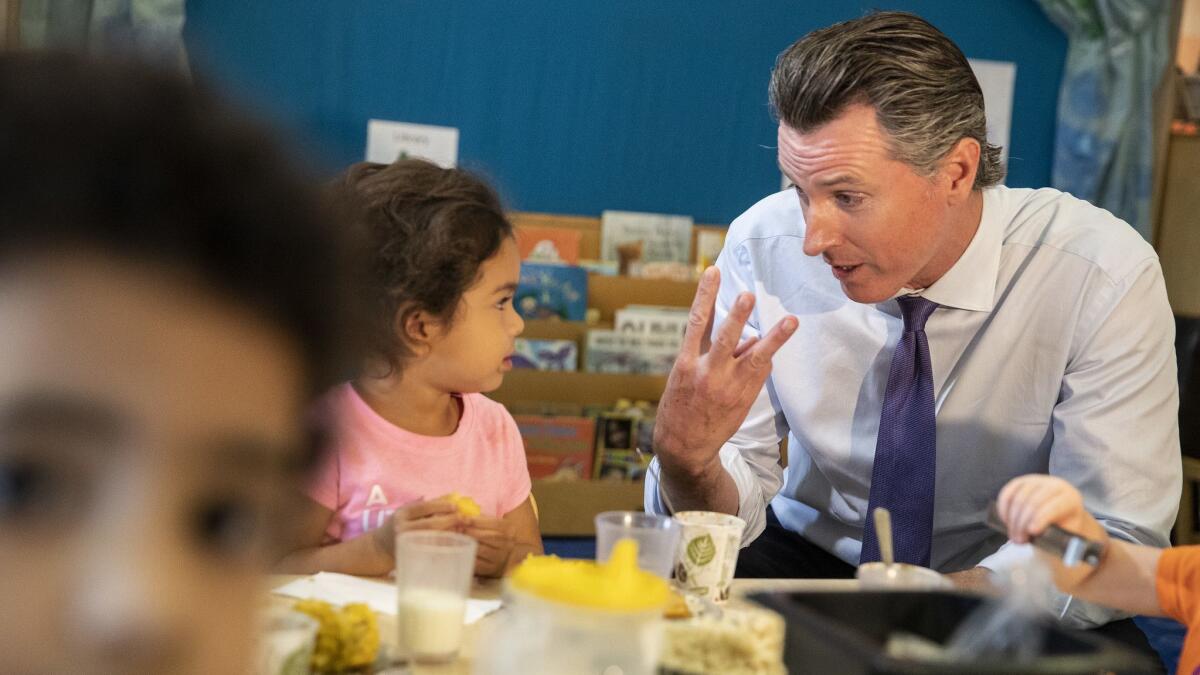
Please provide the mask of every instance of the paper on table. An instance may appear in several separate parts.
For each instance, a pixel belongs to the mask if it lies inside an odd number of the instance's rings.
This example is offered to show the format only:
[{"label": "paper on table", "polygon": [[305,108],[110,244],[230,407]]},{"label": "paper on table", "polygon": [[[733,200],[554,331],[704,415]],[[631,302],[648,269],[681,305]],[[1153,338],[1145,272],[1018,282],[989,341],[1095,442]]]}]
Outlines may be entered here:
[{"label": "paper on table", "polygon": [[[315,575],[296,580],[272,590],[276,594],[301,599],[316,599],[339,605],[350,603],[365,603],[375,612],[396,615],[398,605],[398,594],[394,583],[361,578],[343,574],[320,572]],[[465,618],[465,623],[469,625],[501,607],[500,600],[468,599]]]}]

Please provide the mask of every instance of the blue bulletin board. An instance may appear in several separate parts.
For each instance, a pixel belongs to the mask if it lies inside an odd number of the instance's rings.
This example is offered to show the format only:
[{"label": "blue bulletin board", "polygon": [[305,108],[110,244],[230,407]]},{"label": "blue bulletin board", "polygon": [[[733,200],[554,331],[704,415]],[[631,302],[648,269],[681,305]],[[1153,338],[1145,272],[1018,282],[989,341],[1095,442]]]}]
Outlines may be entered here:
[{"label": "blue bulletin board", "polygon": [[366,120],[380,118],[460,128],[459,164],[488,174],[514,209],[598,216],[604,208],[692,215],[698,223],[725,223],[780,185],[774,154],[775,132],[767,105],[767,81],[776,55],[806,31],[859,15],[871,7],[912,10],[939,26],[972,57],[1017,63],[1008,185],[1041,186],[1049,183],[1057,93],[1067,42],[1032,0],[918,0],[868,3],[845,0],[354,0],[189,0],[185,33],[194,68],[286,127],[293,141],[331,173],[364,155]]}]

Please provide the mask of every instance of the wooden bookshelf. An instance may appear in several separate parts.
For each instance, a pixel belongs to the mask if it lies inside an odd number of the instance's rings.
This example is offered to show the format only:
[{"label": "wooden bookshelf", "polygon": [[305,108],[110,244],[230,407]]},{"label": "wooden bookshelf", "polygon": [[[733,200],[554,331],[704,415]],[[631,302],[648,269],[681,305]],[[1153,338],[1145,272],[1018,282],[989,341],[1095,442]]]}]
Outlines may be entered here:
[{"label": "wooden bookshelf", "polygon": [[697,289],[697,282],[691,280],[686,282],[655,279],[648,279],[590,274],[588,280],[588,307],[600,309],[601,321],[613,322],[616,310],[632,304],[690,307]]},{"label": "wooden bookshelf", "polygon": [[643,482],[577,481],[556,481],[534,480],[532,490],[539,507],[539,521],[541,532],[544,536],[594,536],[594,515],[605,511],[622,510],[643,510]]},{"label": "wooden bookshelf", "polygon": [[611,405],[621,398],[656,402],[660,398],[666,382],[666,376],[650,375],[542,371],[519,369],[507,374],[501,387],[488,395],[493,399],[506,405],[532,401],[550,401],[590,405]]},{"label": "wooden bookshelf", "polygon": [[1182,458],[1183,468],[1183,482],[1180,508],[1174,528],[1175,541],[1173,543],[1177,546],[1192,545],[1200,543],[1200,460],[1186,456]]},{"label": "wooden bookshelf", "polygon": [[20,39],[19,33],[20,27],[20,0],[0,0],[0,50],[9,49],[15,49],[19,47]]},{"label": "wooden bookshelf", "polygon": [[[503,385],[488,396],[512,408],[524,408],[542,401],[564,407],[611,406],[619,399],[658,401],[665,387],[666,376],[523,370],[515,370],[506,375]],[[676,281],[590,274],[588,280],[588,307],[600,310],[600,322],[596,324],[550,320],[528,320],[522,337],[574,340],[580,349],[579,369],[584,367],[587,332],[592,329],[612,329],[615,311],[632,304],[689,307],[696,293],[696,281]],[[544,536],[590,536],[594,534],[594,518],[597,513],[610,510],[641,510],[643,503],[643,484],[639,482],[585,481],[556,481],[534,480],[533,494],[539,505],[541,531]],[[509,213],[515,227],[547,227],[581,231],[580,258],[596,260],[600,256],[601,224],[600,218],[533,213]],[[698,226],[693,229],[693,253],[697,231],[705,229],[725,230],[716,226]]]},{"label": "wooden bookshelf", "polygon": [[[580,255],[581,259],[599,259],[601,244],[601,218],[592,217],[526,212],[509,212],[508,216],[513,225],[519,228],[526,227],[544,227],[577,230],[581,232]],[[695,262],[696,240],[700,232],[709,231],[724,233],[728,228],[723,225],[698,224],[693,226],[692,237],[692,262]],[[650,304],[637,300],[637,304]]]}]

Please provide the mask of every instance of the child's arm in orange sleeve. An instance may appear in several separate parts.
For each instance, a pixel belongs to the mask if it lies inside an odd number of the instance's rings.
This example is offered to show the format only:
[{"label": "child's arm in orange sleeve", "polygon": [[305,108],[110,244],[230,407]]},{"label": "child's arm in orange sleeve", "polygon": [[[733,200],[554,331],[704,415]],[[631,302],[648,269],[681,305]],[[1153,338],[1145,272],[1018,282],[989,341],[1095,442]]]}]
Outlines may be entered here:
[{"label": "child's arm in orange sleeve", "polygon": [[1196,614],[1200,600],[1200,546],[1183,546],[1163,551],[1158,561],[1157,574],[1157,598],[1163,613],[1183,623],[1189,623]]},{"label": "child's arm in orange sleeve", "polygon": [[1083,600],[1143,615],[1164,616],[1156,588],[1156,577],[1161,550],[1112,539],[1107,532],[1084,507],[1080,493],[1068,483],[1057,477],[1039,474],[1022,476],[1012,480],[1002,489],[997,500],[997,510],[1007,526],[1010,540],[1024,544],[1053,524],[1074,533],[1105,544],[1105,552],[1099,565],[1094,567],[1084,564],[1066,567],[1060,559],[1040,551],[1039,555],[1053,570],[1055,582],[1059,589]]}]

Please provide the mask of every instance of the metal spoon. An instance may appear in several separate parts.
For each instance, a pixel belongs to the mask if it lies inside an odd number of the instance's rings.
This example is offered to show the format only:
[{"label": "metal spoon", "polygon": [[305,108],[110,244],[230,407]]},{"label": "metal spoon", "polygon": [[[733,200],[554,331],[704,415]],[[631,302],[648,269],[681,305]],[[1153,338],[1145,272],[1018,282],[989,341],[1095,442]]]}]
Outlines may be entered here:
[{"label": "metal spoon", "polygon": [[879,546],[882,562],[889,567],[894,564],[894,553],[893,544],[892,525],[889,511],[886,508],[878,507],[874,510],[873,515],[877,541]]}]

